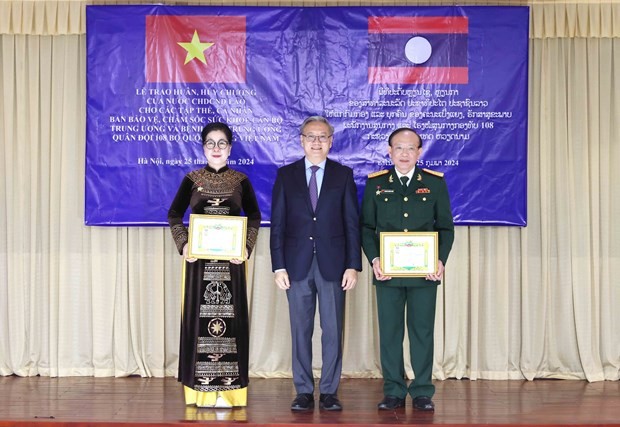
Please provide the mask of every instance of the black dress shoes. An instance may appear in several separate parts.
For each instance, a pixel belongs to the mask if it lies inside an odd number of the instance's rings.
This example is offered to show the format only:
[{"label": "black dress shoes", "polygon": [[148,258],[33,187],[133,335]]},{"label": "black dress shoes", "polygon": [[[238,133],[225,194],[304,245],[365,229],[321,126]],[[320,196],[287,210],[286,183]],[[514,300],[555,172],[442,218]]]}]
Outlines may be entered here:
[{"label": "black dress shoes", "polygon": [[413,405],[414,409],[421,411],[434,411],[434,404],[431,398],[426,396],[419,396],[413,399]]},{"label": "black dress shoes", "polygon": [[405,407],[405,399],[396,397],[396,396],[389,395],[384,397],[384,398],[378,405],[378,410],[393,410],[397,408]]},{"label": "black dress shoes", "polygon": [[291,411],[308,411],[314,409],[314,396],[311,394],[301,393],[296,396],[291,405]]},{"label": "black dress shoes", "polygon": [[335,394],[320,394],[319,405],[320,409],[328,411],[342,411],[342,405],[338,398]]}]

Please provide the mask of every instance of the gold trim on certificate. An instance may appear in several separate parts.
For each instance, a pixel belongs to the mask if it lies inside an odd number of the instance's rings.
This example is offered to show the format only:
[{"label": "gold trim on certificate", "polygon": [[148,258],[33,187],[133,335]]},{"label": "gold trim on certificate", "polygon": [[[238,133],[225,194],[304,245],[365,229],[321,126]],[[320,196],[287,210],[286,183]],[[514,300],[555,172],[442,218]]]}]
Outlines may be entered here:
[{"label": "gold trim on certificate", "polygon": [[438,232],[380,232],[380,257],[381,267],[384,275],[396,277],[424,277],[428,274],[436,273],[438,266]]},{"label": "gold trim on certificate", "polygon": [[188,257],[194,258],[218,260],[245,259],[246,249],[246,240],[247,218],[239,216],[227,216],[213,215],[191,214],[189,222],[189,232]]}]

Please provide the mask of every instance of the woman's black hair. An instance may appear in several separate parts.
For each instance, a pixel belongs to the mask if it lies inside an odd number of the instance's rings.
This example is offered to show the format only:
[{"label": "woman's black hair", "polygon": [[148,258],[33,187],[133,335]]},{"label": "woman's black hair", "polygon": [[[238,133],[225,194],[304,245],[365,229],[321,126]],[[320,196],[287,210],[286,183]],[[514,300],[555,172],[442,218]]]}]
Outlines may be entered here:
[{"label": "woman's black hair", "polygon": [[232,131],[228,125],[222,122],[215,122],[207,124],[202,130],[201,135],[201,140],[203,145],[205,144],[207,135],[213,131],[221,131],[227,136],[228,143],[232,145],[233,136]]}]

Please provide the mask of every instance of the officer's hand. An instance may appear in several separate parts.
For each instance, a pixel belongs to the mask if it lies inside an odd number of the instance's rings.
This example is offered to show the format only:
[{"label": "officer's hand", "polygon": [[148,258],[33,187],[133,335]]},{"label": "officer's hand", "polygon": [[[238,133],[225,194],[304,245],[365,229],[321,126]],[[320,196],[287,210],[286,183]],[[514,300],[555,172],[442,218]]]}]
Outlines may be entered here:
[{"label": "officer's hand", "polygon": [[374,275],[377,280],[382,281],[390,280],[393,277],[384,275],[381,268],[380,257],[379,259],[378,257],[373,260],[372,264],[373,270]]},{"label": "officer's hand", "polygon": [[444,266],[441,260],[438,261],[438,266],[437,271],[433,274],[427,274],[426,277],[427,280],[437,281],[441,281],[443,276],[444,270]]},{"label": "officer's hand", "polygon": [[341,287],[345,291],[353,289],[356,285],[357,281],[357,271],[354,269],[346,269],[343,275]]},{"label": "officer's hand", "polygon": [[275,282],[278,287],[283,290],[286,290],[290,288],[290,283],[288,273],[284,270],[275,273]]}]

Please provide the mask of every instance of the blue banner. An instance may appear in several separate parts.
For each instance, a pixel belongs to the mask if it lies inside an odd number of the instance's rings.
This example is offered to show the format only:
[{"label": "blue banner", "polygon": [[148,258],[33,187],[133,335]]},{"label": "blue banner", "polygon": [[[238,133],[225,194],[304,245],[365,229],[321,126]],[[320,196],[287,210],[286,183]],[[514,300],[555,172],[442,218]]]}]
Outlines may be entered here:
[{"label": "blue banner", "polygon": [[417,165],[445,173],[456,225],[526,225],[528,18],[528,7],[182,7],[152,6],[87,6],[87,110],[85,224],[110,226],[167,225],[167,210],[185,173],[206,165],[199,134],[204,124],[223,120],[235,131],[229,166],[248,175],[256,191],[265,224],[269,224],[272,187],[277,168],[303,157],[298,127],[308,115],[323,115],[336,127],[330,158],[353,168],[361,200],[367,174],[392,166],[387,153],[387,137],[396,127],[414,127],[423,138],[423,155]]}]

